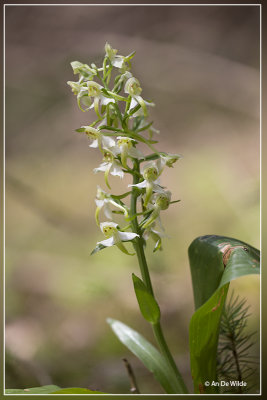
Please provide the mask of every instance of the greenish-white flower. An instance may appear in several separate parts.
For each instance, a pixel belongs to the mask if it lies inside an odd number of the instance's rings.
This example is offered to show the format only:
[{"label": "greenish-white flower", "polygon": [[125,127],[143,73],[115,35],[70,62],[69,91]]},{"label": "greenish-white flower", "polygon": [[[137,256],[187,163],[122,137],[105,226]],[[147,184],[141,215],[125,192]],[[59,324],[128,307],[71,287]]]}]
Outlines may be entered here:
[{"label": "greenish-white flower", "polygon": [[97,242],[97,245],[101,245],[105,247],[110,247],[114,245],[115,245],[123,252],[128,255],[133,255],[136,253],[129,253],[125,247],[122,242],[126,242],[131,241],[137,237],[139,237],[139,235],[135,233],[129,232],[123,232],[118,230],[118,224],[117,224],[113,222],[104,222],[100,223],[100,229],[107,239],[103,240],[104,241]]},{"label": "greenish-white flower", "polygon": [[94,173],[100,172],[104,172],[105,179],[106,185],[110,188],[111,188],[108,182],[108,177],[109,173],[114,176],[118,176],[123,179],[124,173],[120,164],[116,159],[114,154],[109,150],[104,150],[103,156],[104,154],[103,160],[104,162],[100,164],[100,166],[94,169]]},{"label": "greenish-white flower", "polygon": [[153,252],[157,251],[158,250],[162,250],[162,238],[167,236],[164,231],[162,227],[161,226],[161,230],[159,230],[155,229],[156,223],[157,222],[154,222],[146,228],[143,234],[143,238],[146,240],[148,240],[150,238],[155,242],[155,246],[153,250]]},{"label": "greenish-white flower", "polygon": [[128,137],[118,136],[117,138],[117,142],[116,147],[114,150],[115,154],[118,155],[120,154],[121,158],[121,162],[124,167],[127,168],[127,158],[130,157],[138,159],[140,159],[144,158],[144,157],[141,151],[137,149],[134,145],[136,143],[134,139]]},{"label": "greenish-white flower", "polygon": [[80,78],[81,78],[84,80],[92,80],[97,73],[96,71],[97,70],[90,67],[86,64],[84,64],[78,61],[74,61],[70,63],[73,70],[74,75],[79,74]]},{"label": "greenish-white flower", "polygon": [[125,61],[125,57],[120,55],[117,55],[118,50],[111,47],[111,45],[107,42],[106,41],[105,48],[106,56],[107,56],[113,66],[118,68],[122,68],[124,65]]},{"label": "greenish-white flower", "polygon": [[[136,78],[132,77],[131,77],[126,81],[124,91],[131,96],[131,101],[129,109],[130,110],[132,109],[139,103],[141,107],[143,115],[147,117],[147,105],[154,105],[153,103],[149,103],[144,100],[141,96],[142,89],[139,82]],[[137,112],[133,115],[136,116],[141,114]]]},{"label": "greenish-white flower", "polygon": [[89,109],[94,108],[96,113],[99,118],[103,118],[100,115],[99,107],[102,105],[106,105],[109,103],[115,103],[115,102],[114,98],[107,97],[103,95],[101,89],[103,89],[103,86],[102,86],[96,82],[92,81],[88,81],[87,84],[88,94],[89,98],[93,98],[92,104],[89,107]]},{"label": "greenish-white flower", "polygon": [[128,185],[128,187],[136,187],[140,189],[146,189],[146,193],[144,201],[144,207],[147,207],[153,193],[154,192],[159,192],[163,191],[162,187],[160,186],[159,175],[159,170],[156,162],[152,161],[145,166],[142,173],[144,180],[141,182],[137,184]]},{"label": "greenish-white flower", "polygon": [[99,218],[99,214],[101,210],[102,210],[107,218],[111,220],[113,219],[113,215],[112,213],[111,206],[113,206],[117,208],[121,211],[122,211],[125,217],[127,218],[128,216],[128,212],[127,208],[119,203],[115,200],[107,193],[98,186],[97,189],[97,193],[96,197],[95,202],[97,206],[95,214],[97,225],[100,225]]},{"label": "greenish-white flower", "polygon": [[161,173],[163,169],[165,166],[173,168],[173,164],[177,161],[182,158],[182,155],[178,154],[165,153],[161,153],[158,162],[158,167]]},{"label": "greenish-white flower", "polygon": [[99,147],[100,150],[103,151],[103,148],[108,149],[115,146],[115,141],[111,138],[107,136],[104,135],[100,130],[90,126],[83,126],[75,131],[80,132],[84,132],[92,142],[89,146],[90,147],[95,148]]},{"label": "greenish-white flower", "polygon": [[148,219],[143,226],[143,228],[147,228],[153,224],[157,219],[160,224],[161,224],[159,219],[161,210],[165,210],[169,207],[171,200],[171,192],[169,191],[164,191],[161,187],[161,190],[157,192],[154,193],[151,200],[150,209],[152,209],[153,210]]}]

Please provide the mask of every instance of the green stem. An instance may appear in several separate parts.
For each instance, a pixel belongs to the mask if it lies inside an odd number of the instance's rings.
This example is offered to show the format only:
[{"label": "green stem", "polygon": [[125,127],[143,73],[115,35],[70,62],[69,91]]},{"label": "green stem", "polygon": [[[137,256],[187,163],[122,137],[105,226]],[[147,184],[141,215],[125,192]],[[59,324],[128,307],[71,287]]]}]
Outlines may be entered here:
[{"label": "green stem", "polygon": [[[146,286],[153,296],[153,290],[151,282],[148,268],[145,255],[141,237],[137,237],[135,241],[134,246],[138,259],[141,272],[142,278]],[[133,187],[131,198],[131,215],[136,215],[136,203],[138,195],[139,194],[137,189]],[[131,223],[132,227],[132,231],[140,235],[140,230],[136,216]],[[139,178],[137,174],[133,176],[133,184],[139,183]],[[134,169],[139,173],[140,171],[138,162],[134,161]]]},{"label": "green stem", "polygon": [[[137,216],[131,221],[132,231],[140,235],[140,237],[135,239],[134,247],[138,258],[142,279],[150,293],[154,296],[153,289],[147,264],[141,235],[141,231],[138,223]],[[164,357],[173,370],[180,384],[183,393],[189,393],[179,371],[169,349],[164,336],[161,326],[160,321],[156,324],[152,324],[153,332],[161,352]],[[136,215],[136,203],[138,195],[138,191],[133,187],[131,199],[131,216]],[[134,161],[134,169],[140,172],[139,164],[137,161]],[[133,185],[139,182],[138,176],[134,174],[133,179]]]}]

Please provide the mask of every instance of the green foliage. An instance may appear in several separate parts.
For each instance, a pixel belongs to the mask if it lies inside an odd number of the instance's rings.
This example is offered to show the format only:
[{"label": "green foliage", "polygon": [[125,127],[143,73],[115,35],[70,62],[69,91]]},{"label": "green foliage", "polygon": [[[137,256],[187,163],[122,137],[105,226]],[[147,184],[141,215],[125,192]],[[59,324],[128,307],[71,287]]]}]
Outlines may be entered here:
[{"label": "green foliage", "polygon": [[183,393],[183,389],[172,369],[157,349],[152,345],[140,334],[121,322],[113,319],[108,319],[107,321],[118,338],[135,356],[139,358],[149,371],[153,373],[155,378],[162,386],[166,393],[170,394],[177,393]]},{"label": "green foliage", "polygon": [[134,288],[138,302],[140,310],[144,318],[149,322],[153,324],[156,324],[160,319],[160,310],[158,305],[155,299],[152,295],[148,290],[142,280],[139,278],[134,274],[132,274],[133,284],[134,282]]},{"label": "green foliage", "polygon": [[88,389],[82,388],[64,388],[66,389],[61,389],[56,391],[50,394],[57,394],[61,395],[68,394],[105,394],[104,392],[94,391]]},{"label": "green foliage", "polygon": [[234,299],[234,295],[232,291],[229,302],[226,303],[222,313],[220,328],[220,332],[217,357],[217,369],[219,380],[245,382],[247,386],[233,386],[229,387],[225,386],[220,389],[224,393],[236,393],[241,394],[246,393],[252,389],[251,385],[247,384],[250,377],[255,374],[255,365],[257,361],[256,359],[250,356],[249,351],[254,344],[252,338],[256,332],[248,333],[246,332],[248,318],[250,314],[248,312],[249,306],[245,307],[246,301],[245,299],[240,300],[237,295]]},{"label": "green foliage", "polygon": [[88,390],[90,389],[80,388],[66,388],[62,389],[59,387],[55,385],[48,385],[44,386],[38,387],[23,389],[6,389],[4,393],[9,394],[15,395],[22,394],[28,395],[29,394],[104,394],[103,392]]},{"label": "green foliage", "polygon": [[195,239],[189,248],[189,255],[196,311],[191,318],[189,334],[190,338],[190,348],[191,370],[194,383],[194,391],[197,393],[218,393],[218,387],[214,386],[204,386],[206,381],[210,382],[217,380],[216,362],[218,341],[220,326],[220,321],[224,306],[230,281],[235,278],[254,273],[259,273],[259,251],[243,242],[231,238],[216,236],[205,236]]},{"label": "green foliage", "polygon": [[27,395],[28,394],[50,394],[60,389],[61,388],[55,385],[47,385],[45,386],[37,387],[22,389],[7,389],[5,390],[5,394],[13,394],[11,395],[23,394]]}]

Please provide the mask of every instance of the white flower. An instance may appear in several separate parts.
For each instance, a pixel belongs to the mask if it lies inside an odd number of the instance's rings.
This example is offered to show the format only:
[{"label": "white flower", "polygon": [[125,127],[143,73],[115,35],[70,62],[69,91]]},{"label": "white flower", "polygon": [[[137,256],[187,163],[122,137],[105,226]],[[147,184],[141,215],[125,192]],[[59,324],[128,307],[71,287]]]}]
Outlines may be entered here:
[{"label": "white flower", "polygon": [[169,191],[164,191],[161,187],[161,191],[157,192],[153,194],[151,203],[150,208],[153,210],[148,219],[142,227],[145,228],[151,226],[157,219],[161,227],[160,216],[160,211],[165,210],[169,207],[171,199],[171,192]]},{"label": "white flower", "polygon": [[102,222],[104,223],[100,223],[100,228],[103,233],[103,234],[108,238],[102,241],[98,242],[97,241],[97,245],[101,245],[105,247],[110,247],[114,245],[115,245],[123,252],[129,255],[134,255],[134,253],[129,253],[125,247],[124,246],[122,242],[130,241],[137,237],[139,237],[139,235],[135,233],[126,232],[122,232],[117,229],[118,226],[119,225],[113,222]]},{"label": "white flower", "polygon": [[118,50],[117,49],[113,49],[108,42],[106,42],[105,47],[106,56],[108,57],[111,63],[114,67],[121,68],[124,66],[125,61],[125,57],[120,55],[117,55]]},{"label": "white flower", "polygon": [[94,128],[90,126],[83,126],[75,131],[80,132],[84,132],[89,138],[93,142],[88,146],[94,148],[95,148],[99,147],[100,151],[102,151],[104,146],[105,150],[115,146],[115,141],[111,138],[102,134],[102,132],[98,129]]},{"label": "white flower", "polygon": [[158,168],[161,175],[161,173],[166,165],[167,166],[173,168],[173,164],[183,156],[179,154],[175,154],[167,153],[165,154],[160,154],[160,157],[157,162]]},{"label": "white flower", "polygon": [[133,145],[135,142],[135,140],[131,138],[119,136],[117,138],[117,144],[114,150],[114,152],[116,155],[120,154],[121,158],[122,165],[126,168],[127,168],[127,159],[129,156],[133,158],[141,159],[144,158],[144,157],[141,151],[135,148]]},{"label": "white flower", "polygon": [[92,103],[89,108],[90,109],[94,107],[96,113],[98,117],[102,119],[100,115],[99,108],[100,105],[106,105],[111,102],[113,103],[116,101],[112,98],[106,97],[102,94],[101,89],[103,89],[103,86],[93,81],[88,81],[87,84],[88,92],[88,96],[93,98],[94,99]]},{"label": "white flower", "polygon": [[84,80],[91,80],[97,74],[96,70],[91,68],[87,65],[77,61],[74,61],[70,63],[73,70],[74,75],[77,74],[79,74],[80,78],[81,78]]},{"label": "white flower", "polygon": [[159,176],[159,172],[157,164],[153,161],[154,162],[149,163],[144,167],[143,172],[143,176],[144,180],[138,184],[128,185],[128,187],[136,187],[140,189],[146,189],[146,195],[144,201],[144,207],[147,207],[153,193],[154,192],[160,192],[164,191],[160,185],[160,182],[158,178]]},{"label": "white flower", "polygon": [[101,225],[99,223],[99,214],[102,209],[103,209],[105,215],[108,219],[112,219],[113,215],[110,207],[111,205],[121,210],[126,218],[128,217],[128,210],[120,204],[115,201],[112,197],[98,186],[97,189],[97,193],[96,197],[95,202],[97,206],[95,214],[96,221],[97,225]]},{"label": "white flower", "polygon": [[104,153],[103,163],[101,163],[99,167],[95,168],[94,171],[95,173],[100,172],[104,172],[105,174],[105,180],[106,184],[110,189],[110,186],[108,182],[108,177],[109,173],[114,176],[118,176],[123,179],[124,173],[119,162],[114,158],[114,154],[109,150],[105,150]]},{"label": "white flower", "polygon": [[167,236],[164,232],[162,226],[161,228],[162,230],[160,231],[156,230],[155,227],[156,223],[154,222],[144,231],[143,236],[144,239],[147,240],[150,238],[155,242],[155,248],[154,246],[153,252],[154,252],[158,250],[162,250],[162,246],[161,248],[162,242],[162,238]]},{"label": "white flower", "polygon": [[[139,82],[136,78],[132,77],[131,77],[126,81],[124,91],[130,95],[131,97],[131,101],[129,110],[133,109],[138,103],[139,103],[142,109],[141,115],[147,116],[147,110],[146,106],[149,105],[155,105],[152,103],[146,102],[140,95],[142,91],[142,89]],[[141,114],[137,112],[133,115],[136,116]]]}]

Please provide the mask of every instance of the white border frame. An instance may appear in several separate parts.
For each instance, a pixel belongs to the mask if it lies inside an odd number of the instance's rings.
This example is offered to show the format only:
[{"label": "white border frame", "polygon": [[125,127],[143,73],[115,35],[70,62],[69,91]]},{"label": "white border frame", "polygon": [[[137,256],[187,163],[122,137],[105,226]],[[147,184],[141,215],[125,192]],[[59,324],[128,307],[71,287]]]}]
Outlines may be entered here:
[{"label": "white border frame", "polygon": [[[260,36],[259,40],[260,50],[260,86],[259,90],[260,102],[260,250],[262,250],[262,226],[261,222],[262,214],[262,159],[262,3],[246,4],[245,3],[223,4],[222,3],[210,4],[206,3],[202,4],[192,3],[188,4],[184,3],[178,4],[167,3],[167,4],[158,3],[151,4],[147,3],[141,4],[130,3],[124,4],[117,3],[113,4],[109,3],[105,4],[101,3],[97,4],[84,4],[80,3],[76,4],[70,4],[66,3],[62,4],[53,4],[45,3],[37,4],[33,3],[19,4],[6,4],[5,2],[3,9],[3,84],[4,89],[3,92],[3,224],[4,228],[3,237],[3,329],[3,391],[3,396],[51,396],[51,394],[30,394],[26,392],[23,394],[5,394],[5,309],[5,9],[6,7],[21,6],[19,7],[28,6],[81,6],[85,7],[90,6],[96,6],[100,7],[105,6],[119,6],[123,7],[128,6],[162,6],[166,7],[171,6],[184,6],[189,7],[196,6],[200,7],[205,6],[247,6],[260,7],[260,19],[259,24]],[[261,396],[262,394],[262,278],[260,274],[260,393],[250,394],[205,394],[205,396]],[[129,397],[136,396],[165,396],[169,397],[176,396],[204,396],[200,394],[98,394],[94,396],[104,396],[108,397],[121,396],[125,396]],[[63,394],[59,396],[88,396],[85,394]]]}]

